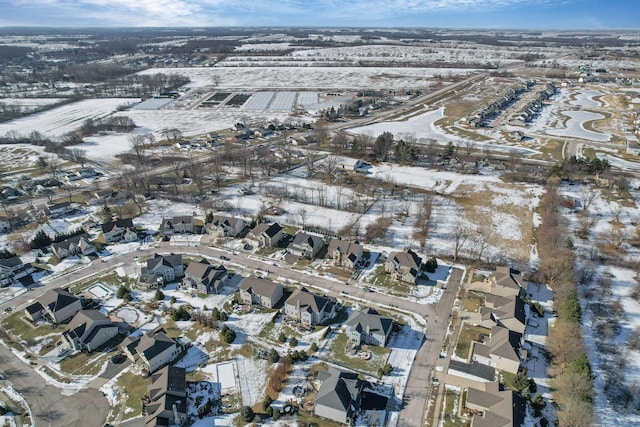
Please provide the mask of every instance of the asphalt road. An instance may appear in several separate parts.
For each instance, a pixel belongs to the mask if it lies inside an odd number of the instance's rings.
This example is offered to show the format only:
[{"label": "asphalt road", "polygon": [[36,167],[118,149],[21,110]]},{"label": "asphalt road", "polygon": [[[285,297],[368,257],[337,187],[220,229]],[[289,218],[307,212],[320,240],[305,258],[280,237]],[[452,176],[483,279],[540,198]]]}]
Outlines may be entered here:
[{"label": "asphalt road", "polygon": [[47,384],[31,367],[23,362],[12,353],[6,346],[2,345],[0,349],[0,369],[8,381],[12,383],[14,389],[22,395],[28,402],[35,420],[35,426],[68,427],[97,427],[103,425],[110,408],[109,403],[100,391],[92,389],[83,390],[70,396],[63,395],[59,389]]},{"label": "asphalt road", "polygon": [[[446,327],[456,295],[456,291],[464,271],[453,268],[448,286],[438,304],[434,305],[419,304],[400,298],[376,292],[365,292],[361,288],[307,273],[301,270],[296,270],[284,267],[274,261],[258,259],[245,253],[235,254],[224,250],[203,246],[198,247],[188,246],[171,246],[165,245],[161,248],[144,248],[134,253],[118,255],[108,258],[104,262],[97,260],[83,269],[49,280],[45,280],[45,284],[31,292],[27,292],[0,305],[0,311],[9,306],[20,310],[47,290],[56,287],[62,287],[74,282],[114,270],[119,264],[134,262],[133,256],[145,257],[151,256],[155,253],[167,253],[172,252],[213,258],[228,257],[229,262],[241,265],[248,269],[252,269],[259,273],[278,276],[319,289],[335,297],[348,297],[370,301],[374,304],[385,305],[426,320],[428,327],[425,341],[419,350],[407,384],[405,406],[401,412],[400,423],[401,427],[423,426],[422,419],[427,399],[427,392],[431,376],[446,333]],[[54,388],[50,394],[60,394]],[[67,413],[61,409],[62,414]]]}]

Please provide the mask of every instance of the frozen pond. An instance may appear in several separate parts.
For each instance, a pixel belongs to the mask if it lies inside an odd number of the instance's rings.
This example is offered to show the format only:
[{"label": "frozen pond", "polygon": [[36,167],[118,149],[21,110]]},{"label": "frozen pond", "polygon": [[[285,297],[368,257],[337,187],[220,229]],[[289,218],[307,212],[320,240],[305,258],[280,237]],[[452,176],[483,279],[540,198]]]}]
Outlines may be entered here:
[{"label": "frozen pond", "polygon": [[603,93],[597,90],[582,90],[577,93],[575,100],[570,101],[571,106],[572,105],[583,107],[603,107],[603,103],[599,101],[593,99],[593,98],[604,95]]},{"label": "frozen pond", "polygon": [[561,114],[569,117],[569,119],[566,123],[564,128],[548,129],[547,133],[551,135],[577,138],[601,142],[608,142],[610,139],[610,135],[591,131],[584,128],[584,123],[590,121],[604,119],[605,117],[601,114],[585,111],[561,111]]},{"label": "frozen pond", "polygon": [[122,308],[115,313],[115,315],[124,321],[130,324],[131,324],[135,323],[138,319],[138,312],[135,310],[131,308]]}]

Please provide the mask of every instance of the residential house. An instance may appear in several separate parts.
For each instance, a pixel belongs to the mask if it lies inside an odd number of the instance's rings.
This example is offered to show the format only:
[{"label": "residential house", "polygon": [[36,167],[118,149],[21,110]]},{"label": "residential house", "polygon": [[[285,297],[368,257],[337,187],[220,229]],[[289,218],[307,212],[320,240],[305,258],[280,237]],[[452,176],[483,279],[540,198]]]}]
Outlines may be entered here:
[{"label": "residential house", "polygon": [[118,327],[106,316],[97,310],[80,310],[69,323],[66,330],[63,332],[62,337],[72,349],[79,351],[84,350],[91,352],[95,350],[118,334]]},{"label": "residential house", "polygon": [[151,375],[151,383],[147,389],[147,394],[150,402],[146,404],[145,417],[145,427],[183,425],[187,420],[187,397],[186,374],[185,368],[180,368],[173,365],[168,365]]},{"label": "residential house", "polygon": [[470,358],[476,362],[494,367],[497,369],[515,374],[519,372],[523,361],[526,356],[526,351],[520,348],[523,342],[523,335],[519,333],[497,325],[491,328],[491,334],[484,339],[483,343],[472,341],[470,352]]},{"label": "residential house", "polygon": [[305,324],[312,325],[319,324],[335,316],[336,310],[336,305],[329,298],[311,293],[305,287],[294,292],[285,302],[284,306],[286,315]]},{"label": "residential house", "polygon": [[227,269],[221,265],[213,265],[203,258],[198,262],[194,261],[189,264],[184,272],[183,286],[204,294],[217,294],[221,292],[228,277]]},{"label": "residential house", "polygon": [[15,281],[23,278],[33,273],[34,269],[30,263],[24,264],[18,256],[13,256],[12,258],[0,259],[0,287],[4,287],[8,286]]},{"label": "residential house", "polygon": [[356,373],[351,373],[331,367],[326,371],[320,371],[318,374],[318,379],[321,383],[316,396],[314,411],[316,415],[333,421],[338,423],[351,425],[351,424],[358,414],[362,400],[363,384]]},{"label": "residential house", "polygon": [[177,216],[172,218],[163,218],[161,225],[160,233],[165,236],[170,236],[174,234],[191,234],[195,232],[195,218],[192,216]]},{"label": "residential house", "polygon": [[261,247],[266,247],[270,248],[278,246],[277,245],[283,237],[283,228],[277,223],[272,224],[263,223],[259,224],[248,233],[246,239]]},{"label": "residential house", "polygon": [[167,336],[163,328],[157,328],[137,338],[127,337],[122,344],[123,351],[132,362],[143,365],[148,372],[152,373],[176,359],[182,351],[182,346],[178,341]]},{"label": "residential house", "polygon": [[481,325],[485,327],[491,328],[495,325],[499,325],[524,335],[526,323],[526,304],[519,296],[515,295],[505,297],[489,294],[485,297],[485,306],[480,308],[481,321]]},{"label": "residential house", "polygon": [[385,271],[389,273],[395,273],[397,278],[403,282],[415,284],[420,274],[423,262],[421,258],[415,252],[410,249],[406,249],[401,252],[391,252],[388,257],[385,263]]},{"label": "residential house", "polygon": [[493,274],[488,278],[491,286],[490,293],[496,295],[505,297],[515,295],[522,295],[524,291],[524,286],[523,288],[524,281],[519,271],[510,268],[506,266],[499,266]]},{"label": "residential house", "polygon": [[131,242],[137,240],[138,236],[131,218],[121,219],[101,224],[101,227],[103,236],[106,243],[114,243],[122,241],[127,242]]},{"label": "residential house", "polygon": [[486,390],[480,390],[473,388],[468,388],[465,402],[466,408],[472,412],[471,427],[519,427],[524,424],[526,412],[526,401],[516,393],[510,390],[505,389],[502,385],[497,382],[488,383]]},{"label": "residential house", "polygon": [[283,286],[266,279],[251,277],[248,278],[245,278],[239,288],[239,293],[242,303],[247,304],[257,304],[271,309],[283,296]]},{"label": "residential house", "polygon": [[363,246],[357,242],[354,243],[338,239],[332,239],[328,246],[327,257],[333,260],[334,265],[351,269],[355,268],[362,258],[363,254]]},{"label": "residential house", "polygon": [[51,244],[51,248],[54,255],[60,260],[70,256],[78,255],[82,255],[86,256],[91,255],[95,255],[97,251],[97,247],[87,239],[90,237],[85,233],[71,237],[61,242]]},{"label": "residential house", "polygon": [[212,221],[208,226],[209,230],[215,235],[219,237],[235,237],[242,232],[246,224],[244,220],[240,218],[224,216],[220,215],[215,215],[212,220]]},{"label": "residential house", "polygon": [[82,305],[80,299],[66,290],[61,288],[54,288],[47,291],[35,302],[25,308],[25,316],[32,321],[45,317],[54,323],[59,324],[73,317],[82,309]]},{"label": "residential house", "polygon": [[69,213],[74,210],[74,206],[69,202],[61,202],[63,203],[52,204],[47,206],[45,212],[48,216],[53,218],[62,216]]},{"label": "residential house", "polygon": [[320,250],[326,246],[322,237],[316,235],[312,235],[305,232],[298,232],[289,244],[287,248],[288,252],[301,257],[313,258],[318,254]]},{"label": "residential house", "polygon": [[467,363],[455,360],[447,359],[443,361],[443,367],[442,371],[436,371],[435,376],[443,383],[458,387],[462,389],[472,387],[483,391],[488,383],[495,381],[496,375],[496,369],[488,365],[478,363],[478,362]]},{"label": "residential house", "polygon": [[153,287],[159,284],[161,285],[176,280],[184,275],[184,268],[182,256],[181,254],[172,254],[166,255],[155,254],[153,258],[147,260],[146,267],[141,268],[141,280],[147,282]]},{"label": "residential house", "polygon": [[349,341],[356,345],[364,344],[380,346],[384,347],[387,343],[392,330],[393,323],[392,319],[381,316],[378,312],[370,308],[365,310],[354,310],[346,323],[346,333]]}]

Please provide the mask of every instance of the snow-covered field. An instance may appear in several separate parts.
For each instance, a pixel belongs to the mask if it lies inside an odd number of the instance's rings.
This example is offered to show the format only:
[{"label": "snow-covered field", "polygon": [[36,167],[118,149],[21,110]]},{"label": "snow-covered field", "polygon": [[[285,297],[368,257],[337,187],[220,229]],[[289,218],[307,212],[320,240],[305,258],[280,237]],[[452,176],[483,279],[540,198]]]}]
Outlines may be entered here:
[{"label": "snow-covered field", "polygon": [[611,137],[610,135],[596,132],[585,129],[584,124],[587,122],[600,120],[605,118],[602,114],[585,111],[561,111],[561,114],[569,118],[563,126],[560,125],[554,128],[548,129],[547,133],[552,135],[559,136],[571,137],[600,142],[605,142],[609,141]]},{"label": "snow-covered field", "polygon": [[59,137],[66,133],[77,129],[82,125],[85,120],[90,118],[95,119],[105,117],[113,113],[119,106],[132,104],[141,101],[136,98],[108,98],[106,99],[93,99],[83,100],[52,109],[45,112],[35,114],[25,117],[0,124],[0,135],[4,135],[7,131],[15,131],[21,135],[28,135],[33,131],[37,131],[46,136],[51,137]]},{"label": "snow-covered field", "polygon": [[370,89],[413,88],[411,89],[427,88],[431,86],[435,75],[466,74],[474,70],[460,69],[390,68],[326,67],[213,67],[211,68],[153,68],[142,71],[141,74],[174,73],[185,75],[191,79],[189,86],[193,88],[207,86],[211,86],[214,77],[219,78],[218,89],[228,88],[241,89],[283,89],[287,90],[300,89],[320,90],[325,89]]}]

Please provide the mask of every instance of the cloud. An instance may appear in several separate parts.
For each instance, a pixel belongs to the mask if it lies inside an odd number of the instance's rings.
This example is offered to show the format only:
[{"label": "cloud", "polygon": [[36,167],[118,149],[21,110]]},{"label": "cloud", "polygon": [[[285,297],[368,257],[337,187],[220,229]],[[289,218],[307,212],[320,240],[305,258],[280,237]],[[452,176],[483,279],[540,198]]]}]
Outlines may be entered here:
[{"label": "cloud", "polygon": [[90,25],[113,26],[197,26],[236,25],[304,25],[315,21],[322,25],[329,25],[333,22],[344,25],[344,20],[353,19],[353,26],[365,21],[388,22],[388,18],[411,17],[417,14],[433,13],[483,12],[519,7],[523,8],[549,6],[576,0],[364,0],[29,0],[8,0],[11,16],[19,16],[35,25]]}]

